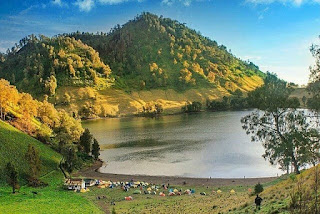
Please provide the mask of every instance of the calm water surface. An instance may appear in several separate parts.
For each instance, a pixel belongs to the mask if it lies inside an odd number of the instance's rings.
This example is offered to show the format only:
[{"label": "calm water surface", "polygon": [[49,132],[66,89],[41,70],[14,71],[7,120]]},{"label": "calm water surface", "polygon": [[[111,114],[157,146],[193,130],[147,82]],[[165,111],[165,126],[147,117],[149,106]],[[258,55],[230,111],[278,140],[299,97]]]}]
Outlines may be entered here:
[{"label": "calm water surface", "polygon": [[265,150],[260,143],[254,143],[250,141],[250,137],[246,135],[244,130],[242,130],[240,121],[241,117],[249,113],[248,111],[240,111],[236,112],[207,112],[195,114],[186,114],[170,116],[164,116],[160,118],[144,118],[140,117],[126,118],[103,119],[87,121],[83,123],[84,127],[89,128],[93,135],[100,143],[103,150],[100,157],[108,164],[99,170],[106,173],[129,174],[160,175],[198,177],[221,177],[225,178],[248,177],[275,176],[282,173],[277,167],[271,165],[261,157]]}]

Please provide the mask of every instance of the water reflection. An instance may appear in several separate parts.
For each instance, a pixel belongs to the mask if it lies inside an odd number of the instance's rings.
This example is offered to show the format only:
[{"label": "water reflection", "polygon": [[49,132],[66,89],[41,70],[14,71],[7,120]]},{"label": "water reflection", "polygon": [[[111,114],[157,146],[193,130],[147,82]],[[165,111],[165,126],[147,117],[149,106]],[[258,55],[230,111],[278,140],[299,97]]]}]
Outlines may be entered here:
[{"label": "water reflection", "polygon": [[185,115],[166,116],[158,118],[118,118],[87,121],[83,123],[94,135],[102,145],[101,157],[108,165],[100,170],[103,172],[130,174],[165,175],[173,175],[199,177],[241,177],[274,176],[281,173],[277,168],[269,165],[261,156],[264,151],[262,145],[258,143],[252,143],[241,127],[240,118],[250,112],[240,111],[242,112],[227,112],[205,113]]}]

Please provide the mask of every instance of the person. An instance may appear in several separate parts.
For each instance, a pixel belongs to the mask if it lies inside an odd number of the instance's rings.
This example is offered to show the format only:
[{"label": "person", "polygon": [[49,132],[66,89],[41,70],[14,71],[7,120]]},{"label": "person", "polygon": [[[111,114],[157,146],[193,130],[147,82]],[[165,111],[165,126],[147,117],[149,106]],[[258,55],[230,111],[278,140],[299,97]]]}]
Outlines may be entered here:
[{"label": "person", "polygon": [[260,198],[258,194],[255,199],[256,209],[260,210],[261,203],[263,199],[261,197]]}]

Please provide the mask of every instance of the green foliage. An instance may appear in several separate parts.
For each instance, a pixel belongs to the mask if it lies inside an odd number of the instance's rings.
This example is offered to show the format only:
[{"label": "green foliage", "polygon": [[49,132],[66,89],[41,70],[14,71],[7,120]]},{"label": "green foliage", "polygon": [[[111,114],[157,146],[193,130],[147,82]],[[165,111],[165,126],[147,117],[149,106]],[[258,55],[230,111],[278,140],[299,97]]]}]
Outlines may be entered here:
[{"label": "green foliage", "polygon": [[[24,133],[20,131],[8,124],[0,120],[0,140],[1,144],[0,149],[0,170],[4,169],[7,162],[15,163],[19,176],[20,184],[29,176],[30,167],[28,163],[25,159],[25,154],[27,153],[28,145],[32,145],[35,149],[39,151],[40,158],[42,165],[41,164],[40,176],[42,176],[52,171],[52,170],[56,170],[58,165],[61,158],[59,154],[55,152],[47,146]],[[5,178],[3,177],[4,173],[0,173],[0,184]]]},{"label": "green foliage", "polygon": [[55,94],[57,86],[69,85],[78,86],[89,86],[104,87],[113,81],[110,77],[111,71],[110,67],[101,62],[99,55],[94,49],[84,44],[79,40],[63,36],[58,36],[50,38],[43,36],[36,37],[30,36],[23,39],[17,50],[10,53],[5,57],[5,60],[0,68],[0,76],[15,83],[19,89],[37,95],[47,94],[51,96]]},{"label": "green foliage", "polygon": [[254,186],[254,190],[255,194],[261,194],[259,193],[263,192],[264,189],[262,184],[259,183]]},{"label": "green foliage", "polygon": [[70,176],[77,165],[78,159],[78,157],[76,153],[76,148],[72,145],[68,145],[63,148],[62,153],[64,160],[63,164],[63,168],[66,169]]},{"label": "green foliage", "polygon": [[94,139],[92,147],[92,155],[96,161],[97,160],[98,160],[100,153],[100,147],[98,141],[95,139]]},{"label": "green foliage", "polygon": [[5,168],[6,175],[7,179],[7,183],[12,187],[12,193],[15,193],[15,190],[19,188],[18,179],[18,173],[14,165],[10,162],[8,162]]},{"label": "green foliage", "polygon": [[93,141],[93,136],[90,132],[89,129],[86,128],[82,135],[81,134],[79,145],[80,143],[81,149],[81,151],[84,151],[88,156],[91,151],[91,149]]},{"label": "green foliage", "polygon": [[159,17],[150,13],[143,13],[122,26],[117,25],[107,34],[104,33],[94,34],[78,32],[64,35],[79,39],[99,52],[100,56],[104,63],[109,64],[116,78],[116,86],[122,89],[127,88],[137,90],[160,88],[172,88],[178,90],[184,90],[189,88],[204,87],[215,87],[222,82],[232,81],[233,83],[241,88],[245,77],[259,76],[264,77],[257,66],[250,62],[245,62],[237,58],[227,51],[226,47],[217,45],[217,42],[211,40],[197,32],[174,20],[167,18]]},{"label": "green foliage", "polygon": [[39,174],[40,174],[41,166],[41,162],[39,153],[37,149],[31,144],[30,145],[29,143],[27,152],[25,156],[27,163],[28,161],[29,167],[29,181],[38,180]]},{"label": "green foliage", "polygon": [[251,107],[253,107],[248,104],[248,99],[244,97],[240,97],[242,96],[242,92],[241,91],[239,92],[240,91],[236,92],[233,95],[229,97],[224,96],[222,100],[223,101],[217,101],[215,100],[211,101],[207,101],[207,109],[211,111],[216,111],[235,110],[239,110],[246,109]]},{"label": "green foliage", "polygon": [[318,159],[320,155],[319,150],[319,145],[318,141],[320,136],[319,129],[313,125],[318,123],[316,115],[308,115],[305,111],[296,109],[299,105],[297,98],[290,98],[291,89],[287,87],[286,82],[280,80],[274,75],[268,73],[263,86],[250,93],[248,98],[252,106],[260,109],[242,118],[241,121],[247,134],[251,136],[253,142],[262,142],[265,149],[265,153],[263,157],[269,160],[271,164],[279,163],[283,169],[287,169],[290,163],[294,165],[296,173],[300,173],[299,168],[308,163],[315,163]]},{"label": "green foliage", "polygon": [[182,106],[182,111],[185,112],[200,112],[202,108],[202,104],[199,102],[194,101],[194,102],[190,103],[186,103],[186,104],[183,108]]}]

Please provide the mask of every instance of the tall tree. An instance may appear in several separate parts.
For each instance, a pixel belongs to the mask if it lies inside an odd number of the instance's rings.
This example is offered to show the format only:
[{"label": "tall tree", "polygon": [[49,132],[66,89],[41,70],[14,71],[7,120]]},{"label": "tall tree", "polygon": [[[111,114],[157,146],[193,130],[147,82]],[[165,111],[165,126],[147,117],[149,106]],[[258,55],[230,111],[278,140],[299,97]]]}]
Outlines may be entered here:
[{"label": "tall tree", "polygon": [[18,187],[19,189],[18,178],[18,173],[14,165],[10,162],[8,162],[5,169],[7,177],[7,181],[8,183],[12,188],[12,193],[15,193],[15,191]]},{"label": "tall tree", "polygon": [[260,109],[242,118],[241,121],[247,134],[252,136],[252,141],[258,142],[262,142],[265,149],[265,153],[263,157],[269,160],[271,164],[279,163],[283,168],[288,167],[290,163],[293,164],[296,173],[300,173],[300,167],[307,163],[314,161],[314,157],[319,156],[319,132],[317,128],[317,124],[312,121],[313,117],[309,117],[304,111],[300,111],[296,109],[299,105],[299,101],[295,98],[290,98],[289,96],[292,90],[288,88],[286,82],[279,79],[273,74],[268,73],[264,85],[253,92],[249,94],[249,101],[251,105]]},{"label": "tall tree", "polygon": [[26,156],[26,159],[29,164],[29,181],[34,181],[38,180],[39,174],[40,174],[41,164],[40,156],[38,151],[33,145],[29,144],[28,147],[28,148],[25,158]]},{"label": "tall tree", "polygon": [[71,173],[72,173],[76,165],[77,159],[78,159],[76,154],[76,150],[74,146],[73,145],[69,145],[65,147],[64,148],[62,152],[64,160],[63,165],[64,168],[69,174],[71,178]]},{"label": "tall tree", "polygon": [[93,137],[89,130],[89,129],[86,128],[82,135],[81,134],[80,140],[80,144],[82,151],[84,151],[88,156],[91,151],[91,148],[93,140]]},{"label": "tall tree", "polygon": [[92,154],[95,160],[97,160],[99,158],[100,152],[100,147],[98,142],[95,138],[93,141],[92,150]]}]

